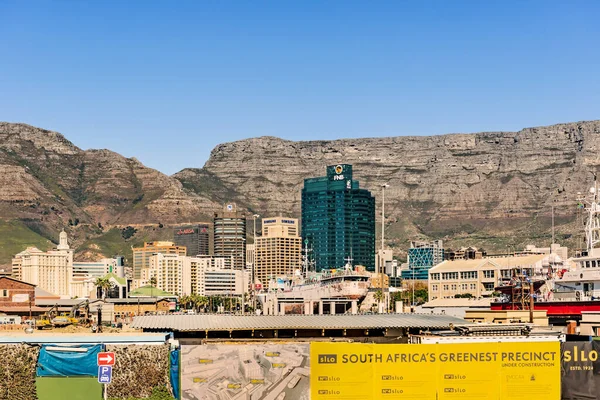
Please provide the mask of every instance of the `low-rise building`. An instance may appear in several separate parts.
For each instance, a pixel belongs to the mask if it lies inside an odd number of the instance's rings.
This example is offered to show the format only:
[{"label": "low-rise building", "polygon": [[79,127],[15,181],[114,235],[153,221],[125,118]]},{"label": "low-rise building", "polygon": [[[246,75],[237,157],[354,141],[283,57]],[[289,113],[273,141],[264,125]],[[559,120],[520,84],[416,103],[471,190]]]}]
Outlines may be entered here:
[{"label": "low-rise building", "polygon": [[171,299],[161,298],[137,297],[139,298],[119,299],[106,299],[106,302],[112,305],[114,310],[114,321],[119,322],[130,322],[132,317],[149,314],[165,314],[172,310],[172,303],[174,303]]},{"label": "low-rise building", "polygon": [[428,285],[430,301],[440,298],[452,298],[458,295],[468,294],[475,297],[491,296],[494,292],[494,288],[498,286],[503,282],[509,281],[516,273],[525,275],[529,277],[546,277],[550,272],[563,264],[561,258],[554,254],[535,254],[524,256],[489,258],[470,260],[445,261],[430,269]]},{"label": "low-rise building", "polygon": [[4,313],[10,315],[15,315],[28,316],[31,310],[31,315],[37,315],[44,311],[35,306],[36,294],[35,285],[12,278],[11,277],[1,276],[0,279],[0,313]]}]

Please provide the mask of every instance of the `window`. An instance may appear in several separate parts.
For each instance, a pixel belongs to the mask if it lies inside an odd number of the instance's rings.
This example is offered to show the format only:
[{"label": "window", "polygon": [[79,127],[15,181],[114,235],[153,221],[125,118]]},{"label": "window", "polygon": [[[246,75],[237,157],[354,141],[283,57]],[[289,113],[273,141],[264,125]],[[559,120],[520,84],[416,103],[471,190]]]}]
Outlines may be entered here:
[{"label": "window", "polygon": [[451,286],[451,290],[455,291],[457,290],[457,286],[456,284],[452,284]]},{"label": "window", "polygon": [[438,273],[431,273],[431,280],[439,280],[440,278],[440,274]]},{"label": "window", "polygon": [[442,280],[457,280],[458,278],[458,272],[450,272],[446,273],[442,273]]},{"label": "window", "polygon": [[433,284],[432,287],[432,291],[436,291],[438,290],[438,286],[437,284]]},{"label": "window", "polygon": [[467,290],[468,288],[468,284],[464,283],[461,285],[462,290]]},{"label": "window", "polygon": [[448,285],[446,284],[444,285],[443,286],[443,290],[447,291],[448,289]]},{"label": "window", "polygon": [[494,283],[483,283],[484,289],[484,290],[489,291],[493,291],[494,289]]},{"label": "window", "polygon": [[0,289],[0,297],[8,297],[9,293],[10,292],[6,289]]},{"label": "window", "polygon": [[494,278],[495,274],[493,273],[496,271],[492,270],[484,270],[483,273],[483,277],[486,278]]},{"label": "window", "polygon": [[468,271],[466,272],[461,272],[461,279],[477,279],[477,271]]},{"label": "window", "polygon": [[476,290],[476,284],[472,283],[470,285],[470,290]]}]

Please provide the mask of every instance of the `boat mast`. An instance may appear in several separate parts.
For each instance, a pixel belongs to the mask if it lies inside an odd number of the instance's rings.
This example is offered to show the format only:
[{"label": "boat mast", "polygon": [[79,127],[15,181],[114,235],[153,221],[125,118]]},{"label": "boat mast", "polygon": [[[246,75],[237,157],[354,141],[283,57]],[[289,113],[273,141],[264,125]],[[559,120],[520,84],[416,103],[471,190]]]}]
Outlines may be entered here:
[{"label": "boat mast", "polygon": [[600,209],[598,187],[596,177],[594,174],[594,186],[589,191],[587,198],[579,198],[580,202],[586,201],[587,205],[588,217],[585,230],[588,255],[591,255],[592,251],[599,242],[600,244]]}]

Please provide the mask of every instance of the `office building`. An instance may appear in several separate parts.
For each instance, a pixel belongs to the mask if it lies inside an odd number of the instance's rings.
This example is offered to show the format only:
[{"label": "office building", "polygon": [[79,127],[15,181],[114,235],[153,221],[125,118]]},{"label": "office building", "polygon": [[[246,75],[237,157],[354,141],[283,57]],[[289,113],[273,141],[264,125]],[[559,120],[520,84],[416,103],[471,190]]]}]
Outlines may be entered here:
[{"label": "office building", "polygon": [[265,286],[269,283],[270,279],[283,276],[292,276],[296,270],[301,270],[302,254],[302,239],[299,235],[299,229],[298,219],[283,217],[275,217],[262,219],[262,236],[256,238],[255,252],[254,279]]},{"label": "office building", "polygon": [[444,261],[428,270],[429,280],[428,279],[429,301],[441,298],[453,298],[458,294],[463,295],[467,294],[474,297],[491,296],[494,292],[495,288],[511,281],[516,270],[533,279],[546,279],[550,270],[557,270],[563,265],[563,261],[557,254],[535,254],[531,255],[449,261]]},{"label": "office building", "polygon": [[352,179],[352,166],[347,164],[342,164],[327,167],[327,176],[315,178],[305,179],[302,191],[302,236],[308,243],[317,271],[329,268],[343,268],[349,258],[353,258],[353,265],[364,265],[369,271],[374,271],[375,265],[375,200],[369,191],[359,187],[358,181]]},{"label": "office building", "polygon": [[59,244],[56,249],[45,252],[33,247],[29,247],[24,251],[15,256],[12,263],[14,270],[14,278],[34,285],[55,295],[69,297],[71,296],[71,282],[73,274],[73,250],[69,248],[67,233],[62,231],[59,236]]},{"label": "office building", "polygon": [[[156,241],[154,242],[150,242],[144,243],[144,247],[132,248],[133,254],[133,277],[136,281],[141,279],[141,270],[149,267],[149,259],[154,254],[173,254],[186,256],[187,251],[185,247],[176,245],[172,242],[164,241]],[[139,281],[135,286],[139,288]]]},{"label": "office building", "polygon": [[214,221],[214,255],[227,257],[232,256],[234,259],[234,269],[244,269],[246,265],[246,217],[240,212],[238,212],[235,204],[228,204],[224,206],[222,213],[215,214]]},{"label": "office building", "polygon": [[444,252],[442,240],[436,240],[431,242],[413,241],[411,243],[408,252],[408,269],[402,271],[402,279],[427,280],[428,278],[428,271],[434,266],[444,261]]},{"label": "office building", "polygon": [[211,226],[207,222],[202,224],[188,225],[175,227],[173,234],[173,241],[176,246],[185,247],[188,256],[205,255],[210,254],[210,236]]}]

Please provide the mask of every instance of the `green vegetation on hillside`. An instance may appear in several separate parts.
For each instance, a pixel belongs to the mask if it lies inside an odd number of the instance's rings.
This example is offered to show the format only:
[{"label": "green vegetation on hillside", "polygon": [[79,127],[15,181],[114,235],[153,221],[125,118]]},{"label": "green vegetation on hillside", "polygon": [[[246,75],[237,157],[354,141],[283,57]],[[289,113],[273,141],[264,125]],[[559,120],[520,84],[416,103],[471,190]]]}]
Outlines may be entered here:
[{"label": "green vegetation on hillside", "polygon": [[34,246],[42,250],[47,250],[53,247],[53,243],[49,240],[28,228],[22,221],[0,221],[0,265],[5,266],[11,265],[12,257],[16,254],[21,252],[30,246]]},{"label": "green vegetation on hillside", "polygon": [[[145,227],[137,227],[131,237],[129,234],[123,235],[124,230],[119,228],[112,228],[99,236],[88,240],[76,249],[76,259],[96,259],[102,257],[112,257],[118,255],[124,256],[129,263],[131,260],[132,252],[131,248],[134,247],[142,246],[144,242],[159,240],[173,240],[173,231],[168,228],[161,228],[154,226],[149,226]],[[129,229],[125,228],[128,233],[133,232],[133,228]]]}]

